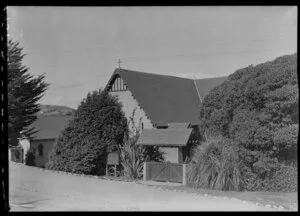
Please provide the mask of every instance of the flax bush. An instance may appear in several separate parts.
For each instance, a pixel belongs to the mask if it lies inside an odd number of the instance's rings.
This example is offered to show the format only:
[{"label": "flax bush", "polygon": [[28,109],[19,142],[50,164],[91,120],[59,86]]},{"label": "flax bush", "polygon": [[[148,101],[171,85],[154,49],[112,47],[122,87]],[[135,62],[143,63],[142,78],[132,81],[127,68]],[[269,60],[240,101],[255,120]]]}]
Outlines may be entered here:
[{"label": "flax bush", "polygon": [[140,146],[136,146],[137,137],[135,137],[128,139],[124,144],[124,145],[120,147],[120,152],[121,164],[123,168],[124,175],[126,178],[133,179],[139,179],[142,177],[143,169],[143,163],[144,161],[142,156],[143,154],[144,149]]},{"label": "flax bush", "polygon": [[128,120],[128,124],[130,127],[128,136],[125,137],[123,144],[119,146],[120,160],[123,170],[124,176],[129,179],[133,180],[134,179],[138,179],[142,178],[143,172],[143,163],[146,161],[163,161],[163,153],[159,151],[157,147],[151,146],[142,146],[136,145],[140,134],[142,130],[142,123],[140,118],[138,123],[135,122],[135,109],[134,109],[131,116]]},{"label": "flax bush", "polygon": [[215,138],[210,138],[200,146],[195,149],[192,159],[188,167],[188,183],[190,186],[202,188],[207,189],[212,189],[230,191],[237,191],[241,190],[241,178],[239,168],[239,164],[238,159],[237,152],[233,145],[228,141],[221,137],[213,137]]}]

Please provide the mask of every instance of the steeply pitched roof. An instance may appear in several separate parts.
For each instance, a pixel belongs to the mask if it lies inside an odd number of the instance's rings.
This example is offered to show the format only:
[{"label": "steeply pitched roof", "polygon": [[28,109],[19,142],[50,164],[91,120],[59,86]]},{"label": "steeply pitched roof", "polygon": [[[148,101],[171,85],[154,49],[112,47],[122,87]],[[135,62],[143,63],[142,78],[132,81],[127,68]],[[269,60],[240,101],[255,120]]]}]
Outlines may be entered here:
[{"label": "steeply pitched roof", "polygon": [[228,77],[214,77],[216,78],[211,78],[199,79],[195,80],[195,83],[196,85],[201,98],[202,101],[208,93],[215,87],[219,85],[224,82],[227,78]]},{"label": "steeply pitched roof", "polygon": [[116,69],[114,74],[119,74],[141,107],[146,113],[154,124],[160,124],[174,122],[183,122],[198,123],[199,109],[200,102],[193,80],[183,78],[139,72],[122,69]]},{"label": "steeply pitched roof", "polygon": [[134,98],[137,100],[140,106],[146,113],[154,125],[166,125],[169,123],[191,123],[192,125],[199,124],[199,108],[201,101],[199,95],[200,94],[202,100],[207,92],[222,80],[221,78],[215,78],[205,79],[205,81],[182,78],[173,76],[161,75],[135,71],[117,68],[114,72],[106,87],[112,84],[115,76],[118,75],[121,77],[132,93]]},{"label": "steeply pitched roof", "polygon": [[68,123],[69,121],[72,117],[70,116],[38,116],[38,119],[30,126],[34,126],[36,128],[35,129],[39,130],[38,132],[32,135],[34,137],[33,140],[44,139],[53,139],[58,138],[61,132]]},{"label": "steeply pitched roof", "polygon": [[175,128],[177,129],[171,128],[173,129],[144,129],[139,137],[138,142],[137,140],[137,145],[148,145],[167,146],[185,146],[187,143],[191,134],[192,130],[191,128]]}]

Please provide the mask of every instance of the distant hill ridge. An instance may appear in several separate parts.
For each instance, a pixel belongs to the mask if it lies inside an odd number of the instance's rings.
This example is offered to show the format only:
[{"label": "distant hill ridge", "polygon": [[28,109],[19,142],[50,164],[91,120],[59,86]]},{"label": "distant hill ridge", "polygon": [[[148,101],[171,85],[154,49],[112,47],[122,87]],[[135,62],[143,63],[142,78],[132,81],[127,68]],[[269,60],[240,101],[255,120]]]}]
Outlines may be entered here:
[{"label": "distant hill ridge", "polygon": [[76,110],[72,108],[66,106],[52,105],[40,105],[40,110],[37,114],[37,115],[41,116],[56,116],[61,115],[66,116],[70,116],[74,114]]}]

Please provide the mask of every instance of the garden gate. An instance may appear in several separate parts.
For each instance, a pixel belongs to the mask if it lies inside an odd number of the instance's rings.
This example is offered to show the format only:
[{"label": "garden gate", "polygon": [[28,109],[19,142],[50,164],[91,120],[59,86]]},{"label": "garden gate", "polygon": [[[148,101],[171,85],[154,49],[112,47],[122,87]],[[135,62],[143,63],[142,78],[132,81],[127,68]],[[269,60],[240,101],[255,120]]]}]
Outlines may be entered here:
[{"label": "garden gate", "polygon": [[166,162],[162,163],[156,162],[147,162],[144,168],[146,168],[145,172],[144,173],[145,177],[144,180],[161,181],[183,183],[183,164]]}]

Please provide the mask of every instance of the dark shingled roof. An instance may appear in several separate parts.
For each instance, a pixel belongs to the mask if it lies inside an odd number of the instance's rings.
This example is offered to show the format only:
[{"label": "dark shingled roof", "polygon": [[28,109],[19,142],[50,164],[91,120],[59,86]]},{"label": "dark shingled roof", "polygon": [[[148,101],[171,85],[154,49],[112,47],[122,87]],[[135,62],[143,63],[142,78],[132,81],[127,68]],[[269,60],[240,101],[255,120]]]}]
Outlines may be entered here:
[{"label": "dark shingled roof", "polygon": [[59,136],[63,129],[67,126],[69,121],[72,117],[70,116],[38,116],[38,118],[31,126],[35,127],[35,129],[39,130],[39,131],[31,136],[35,137],[31,140],[46,139],[55,139]]},{"label": "dark shingled roof", "polygon": [[165,125],[169,123],[191,123],[192,125],[199,124],[199,109],[201,101],[200,100],[199,93],[201,95],[201,99],[217,84],[223,79],[217,78],[204,79],[205,81],[183,78],[172,76],[154,74],[123,69],[121,68],[117,68],[110,79],[106,88],[111,85],[116,75],[120,75],[120,76],[128,87],[139,104],[154,125]]},{"label": "dark shingled roof", "polygon": [[198,123],[199,109],[200,102],[193,80],[183,78],[139,72],[120,69],[116,69],[115,73],[120,75],[139,104],[154,124],[160,124],[174,122],[183,122]]},{"label": "dark shingled roof", "polygon": [[217,77],[213,78],[208,78],[195,80],[196,85],[198,90],[201,97],[201,100],[203,100],[208,93],[215,87],[219,85],[225,81],[226,81],[227,77]]},{"label": "dark shingled roof", "polygon": [[137,140],[137,145],[147,145],[168,146],[185,146],[187,143],[190,137],[192,130],[192,128],[180,128],[182,129],[176,128],[177,129],[171,128],[173,129],[144,129],[139,137],[138,142]]}]

